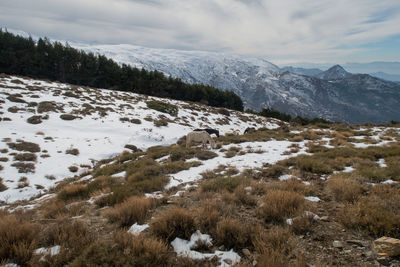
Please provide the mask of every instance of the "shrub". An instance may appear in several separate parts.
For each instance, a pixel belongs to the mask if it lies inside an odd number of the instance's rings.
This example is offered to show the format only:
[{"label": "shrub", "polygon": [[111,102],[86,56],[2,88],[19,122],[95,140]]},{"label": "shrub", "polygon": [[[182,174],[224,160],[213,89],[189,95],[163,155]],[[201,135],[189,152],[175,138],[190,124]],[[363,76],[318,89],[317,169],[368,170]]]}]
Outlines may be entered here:
[{"label": "shrub", "polygon": [[400,201],[400,190],[397,188],[393,188],[389,186],[384,186],[376,185],[370,195],[361,197],[354,203],[347,203],[340,213],[341,222],[347,227],[357,229],[362,229],[371,235],[375,237],[383,236],[384,235],[396,238],[400,238],[400,209],[398,204]]},{"label": "shrub", "polygon": [[0,157],[0,162],[7,162],[10,160],[6,157]]},{"label": "shrub", "polygon": [[25,151],[33,153],[38,152],[42,151],[41,150],[39,145],[31,142],[26,142],[21,140],[17,142],[19,143],[7,143],[7,144],[11,149],[19,151]]},{"label": "shrub", "polygon": [[18,162],[11,164],[11,166],[17,168],[19,173],[34,173],[35,169],[35,165],[33,163],[29,163]]},{"label": "shrub", "polygon": [[136,124],[141,124],[141,120],[139,119],[131,119],[130,122]]},{"label": "shrub", "polygon": [[2,192],[8,189],[8,188],[4,183],[3,185],[3,180],[0,176],[0,192]]},{"label": "shrub", "polygon": [[35,244],[34,237],[35,239],[36,226],[29,222],[24,220],[20,219],[13,215],[0,215],[0,259],[4,260],[7,259],[12,261],[17,264],[26,265],[32,256],[33,250],[35,248]]},{"label": "shrub", "polygon": [[229,249],[233,248],[238,249],[250,246],[251,244],[251,237],[249,233],[250,226],[243,224],[238,220],[231,218],[222,218],[217,224],[215,236],[215,240],[217,244],[222,244]]},{"label": "shrub", "polygon": [[348,179],[338,176],[330,178],[327,182],[327,188],[333,195],[335,200],[337,201],[341,201],[354,202],[359,199],[366,190],[365,186],[356,180],[350,179],[352,178],[346,178]]},{"label": "shrub", "polygon": [[297,158],[296,164],[298,168],[304,171],[309,172],[320,174],[329,174],[333,172],[333,168],[322,159],[317,158],[315,157],[305,156],[301,156]]},{"label": "shrub", "polygon": [[74,173],[78,171],[80,169],[76,166],[69,166],[68,168],[70,172]]},{"label": "shrub", "polygon": [[258,236],[254,239],[253,244],[257,252],[261,254],[269,250],[272,251],[280,251],[284,255],[288,253],[292,249],[290,241],[294,237],[289,227],[278,226],[274,226],[266,232],[260,231]]},{"label": "shrub", "polygon": [[182,208],[173,208],[164,211],[152,220],[150,224],[150,228],[152,233],[157,236],[169,242],[173,241],[177,237],[188,239],[193,234],[195,230],[194,217],[192,213]]},{"label": "shrub", "polygon": [[244,178],[240,176],[237,176],[233,177],[218,177],[214,179],[210,180],[208,180],[202,183],[201,186],[202,191],[211,191],[216,192],[226,190],[230,192],[233,192],[239,185],[249,183],[248,179]]},{"label": "shrub", "polygon": [[36,161],[37,157],[35,154],[31,153],[22,153],[14,155],[14,160],[21,161]]},{"label": "shrub", "polygon": [[230,116],[230,113],[227,109],[223,108],[219,108],[217,111],[218,113],[224,115],[228,117]]},{"label": "shrub", "polygon": [[287,168],[281,165],[277,165],[279,164],[275,165],[274,165],[263,171],[263,175],[264,173],[267,177],[276,178],[277,178],[282,175],[287,171]]},{"label": "shrub", "polygon": [[136,236],[123,232],[119,232],[114,235],[113,241],[98,241],[94,243],[83,252],[71,265],[71,267],[84,266],[132,266],[136,267],[147,266],[149,267],[168,266],[170,260],[169,258],[171,254],[167,245],[163,242],[154,238],[149,238],[142,235]]},{"label": "shrub", "polygon": [[177,116],[178,112],[178,107],[172,104],[164,102],[153,100],[155,101],[150,101],[146,102],[147,107],[158,111],[161,112],[169,114],[173,116]]},{"label": "shrub", "polygon": [[279,190],[269,190],[264,198],[262,206],[258,210],[259,214],[265,221],[270,222],[282,222],[286,217],[290,216],[294,216],[300,214],[304,209],[304,198],[301,194],[294,192]]},{"label": "shrub", "polygon": [[117,205],[113,208],[107,211],[106,215],[111,222],[117,222],[121,226],[130,226],[137,222],[141,224],[144,222],[151,209],[155,207],[156,203],[155,199],[151,198],[141,197],[136,197],[134,196]]},{"label": "shrub", "polygon": [[[77,257],[83,253],[81,252],[94,241],[94,236],[84,222],[66,220],[64,218],[45,226],[40,233],[38,240],[39,246],[45,246],[43,247],[53,246],[56,244],[61,246],[60,254],[52,257],[45,257],[45,261],[51,266],[63,266],[68,265]],[[41,256],[40,255],[34,258],[30,265],[33,266],[41,265]]]},{"label": "shrub", "polygon": [[23,188],[29,186],[29,182],[27,177],[21,177],[19,180],[19,182],[17,188]]},{"label": "shrub", "polygon": [[207,150],[200,150],[196,152],[195,155],[198,159],[202,160],[206,160],[214,158],[218,156],[219,155],[211,151]]},{"label": "shrub", "polygon": [[27,121],[28,123],[33,124],[38,124],[42,123],[42,117],[40,116],[32,116],[28,118]]},{"label": "shrub", "polygon": [[65,152],[65,154],[69,154],[77,156],[80,153],[78,149],[74,148],[69,148],[71,149],[67,149]]},{"label": "shrub", "polygon": [[37,112],[40,113],[48,112],[53,111],[53,112],[57,111],[57,108],[55,103],[54,102],[44,101],[42,102],[40,102],[37,107]]},{"label": "shrub", "polygon": [[66,186],[57,194],[58,198],[65,201],[73,199],[81,198],[85,198],[89,197],[89,192],[88,188],[86,184],[71,184]]},{"label": "shrub", "polygon": [[215,232],[215,229],[220,215],[218,209],[215,205],[211,200],[202,201],[198,208],[194,211],[196,224],[203,233],[211,233]]}]

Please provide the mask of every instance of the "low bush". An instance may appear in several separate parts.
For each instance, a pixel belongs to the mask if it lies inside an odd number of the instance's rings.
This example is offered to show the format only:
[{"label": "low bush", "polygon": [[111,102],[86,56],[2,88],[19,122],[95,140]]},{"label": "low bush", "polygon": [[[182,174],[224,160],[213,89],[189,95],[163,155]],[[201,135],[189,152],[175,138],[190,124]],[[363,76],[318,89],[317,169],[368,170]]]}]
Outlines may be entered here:
[{"label": "low bush", "polygon": [[214,152],[207,150],[198,150],[200,151],[196,151],[195,155],[198,159],[202,160],[206,160],[214,158],[218,156],[219,155]]},{"label": "low bush", "polygon": [[22,153],[14,155],[14,160],[19,161],[36,161],[37,159],[37,158],[36,154],[32,153]]},{"label": "low bush", "polygon": [[177,237],[183,238],[188,240],[193,233],[196,229],[195,224],[194,217],[192,213],[182,208],[171,208],[164,211],[153,219],[150,223],[150,229],[153,234],[169,242],[173,241]]},{"label": "low bush", "polygon": [[75,156],[79,155],[80,152],[79,151],[77,148],[69,148],[71,149],[67,149],[65,152],[65,154],[75,155]]},{"label": "low bush", "polygon": [[0,217],[0,260],[9,260],[17,264],[22,265],[26,265],[32,256],[35,245],[35,234],[37,230],[35,225],[29,222],[19,218],[13,215],[3,214]]},{"label": "low bush", "polygon": [[365,186],[361,183],[351,178],[345,178],[341,176],[336,176],[331,178],[327,182],[327,187],[328,191],[332,194],[335,200],[338,201],[354,202],[359,199],[366,190]]},{"label": "low bush", "polygon": [[340,213],[341,222],[347,227],[355,229],[360,229],[364,230],[371,235],[375,237],[386,236],[390,236],[396,238],[400,238],[400,208],[398,204],[400,201],[400,189],[398,188],[387,185],[378,185],[373,188],[371,193],[358,199],[355,203],[347,203]]},{"label": "low bush", "polygon": [[212,200],[207,200],[201,202],[198,208],[194,210],[194,215],[196,224],[199,228],[201,232],[206,233],[214,233],[220,214],[218,210],[218,208]]},{"label": "low bush", "polygon": [[106,215],[111,222],[116,222],[123,227],[130,226],[135,223],[143,224],[149,213],[151,209],[156,206],[156,200],[152,198],[138,197],[134,196],[117,205],[113,208],[107,211]]},{"label": "low bush", "polygon": [[87,248],[71,265],[71,267],[86,266],[132,266],[136,267],[147,266],[149,267],[168,266],[172,264],[170,258],[172,254],[169,250],[167,244],[155,238],[144,237],[143,235],[135,236],[123,232],[119,232],[114,235],[113,241],[97,241]]},{"label": "low bush", "polygon": [[25,151],[33,153],[38,152],[42,151],[41,150],[39,145],[31,142],[26,142],[21,140],[16,143],[7,143],[7,144],[11,149],[19,151]]},{"label": "low bush", "polygon": [[72,184],[65,186],[57,195],[58,198],[65,201],[73,199],[78,199],[87,198],[89,197],[89,193],[88,186],[85,184]]},{"label": "low bush", "polygon": [[0,192],[2,192],[8,189],[8,188],[3,182],[3,180],[0,176]]},{"label": "low bush", "polygon": [[239,249],[251,246],[251,240],[250,229],[249,225],[243,224],[239,220],[232,218],[227,217],[222,219],[217,223],[215,235],[215,242],[219,245],[224,245],[228,249],[234,248],[235,249]]},{"label": "low bush", "polygon": [[147,107],[161,112],[169,114],[173,116],[177,116],[178,112],[178,107],[172,104],[164,102],[153,100],[155,101],[150,101],[146,102]]},{"label": "low bush", "polygon": [[250,182],[249,179],[247,179],[241,176],[235,176],[233,177],[218,177],[214,179],[208,180],[202,183],[201,186],[202,191],[206,191],[219,192],[226,190],[230,192],[233,192],[239,185],[243,184],[247,184]]},{"label": "low bush", "polygon": [[300,214],[304,209],[304,205],[305,201],[304,196],[298,193],[289,191],[279,190],[269,190],[263,200],[263,205],[257,210],[261,218],[268,222],[272,222],[281,223],[285,218],[295,216]]},{"label": "low bush", "polygon": [[35,165],[32,163],[17,162],[12,164],[11,165],[11,166],[17,168],[19,173],[34,173],[35,171]]}]

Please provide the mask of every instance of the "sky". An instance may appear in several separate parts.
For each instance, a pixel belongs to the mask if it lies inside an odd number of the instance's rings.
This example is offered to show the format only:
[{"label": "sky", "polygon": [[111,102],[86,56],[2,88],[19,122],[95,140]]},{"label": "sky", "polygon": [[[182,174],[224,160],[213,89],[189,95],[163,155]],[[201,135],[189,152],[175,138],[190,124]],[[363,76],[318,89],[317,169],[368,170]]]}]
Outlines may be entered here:
[{"label": "sky", "polygon": [[317,63],[330,62],[336,63],[382,61],[400,61],[400,0],[235,0],[56,0],[0,0],[0,26],[12,29],[24,31],[37,36],[46,36],[53,39],[102,44],[130,44],[158,48],[167,48],[210,51],[239,54],[261,56],[276,64],[283,64],[301,62],[313,62]]}]

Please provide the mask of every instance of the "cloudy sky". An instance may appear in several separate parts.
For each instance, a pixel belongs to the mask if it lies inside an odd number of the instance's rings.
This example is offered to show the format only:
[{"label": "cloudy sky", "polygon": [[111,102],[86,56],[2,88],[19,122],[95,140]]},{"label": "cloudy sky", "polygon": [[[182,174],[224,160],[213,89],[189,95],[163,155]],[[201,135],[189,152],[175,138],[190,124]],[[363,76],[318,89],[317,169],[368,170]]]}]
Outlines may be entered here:
[{"label": "cloudy sky", "polygon": [[37,36],[47,36],[53,39],[113,44],[125,43],[150,47],[213,51],[264,56],[274,63],[283,64],[290,62],[337,62],[400,61],[400,0],[175,0],[0,0],[0,26],[24,31]]}]

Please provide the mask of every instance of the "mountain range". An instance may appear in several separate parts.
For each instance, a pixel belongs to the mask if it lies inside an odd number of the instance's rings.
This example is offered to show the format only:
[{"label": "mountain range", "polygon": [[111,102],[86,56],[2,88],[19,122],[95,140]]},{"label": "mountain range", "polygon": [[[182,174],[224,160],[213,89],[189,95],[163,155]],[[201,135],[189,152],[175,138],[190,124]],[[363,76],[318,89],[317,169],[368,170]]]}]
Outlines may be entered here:
[{"label": "mountain range", "polygon": [[272,108],[291,115],[311,118],[318,117],[334,121],[339,121],[349,123],[363,123],[367,122],[382,123],[392,120],[400,121],[400,85],[396,83],[387,81],[365,74],[352,74],[347,72],[341,67],[337,65],[324,72],[311,76],[294,73],[289,70],[283,70],[266,60],[261,58],[202,51],[186,51],[167,49],[156,49],[130,45],[96,45],[69,43],[74,47],[89,52],[102,54],[119,62],[150,70],[158,70],[169,76],[181,78],[185,82],[207,84],[225,90],[230,90],[241,96],[246,108],[259,111],[265,108]]}]

